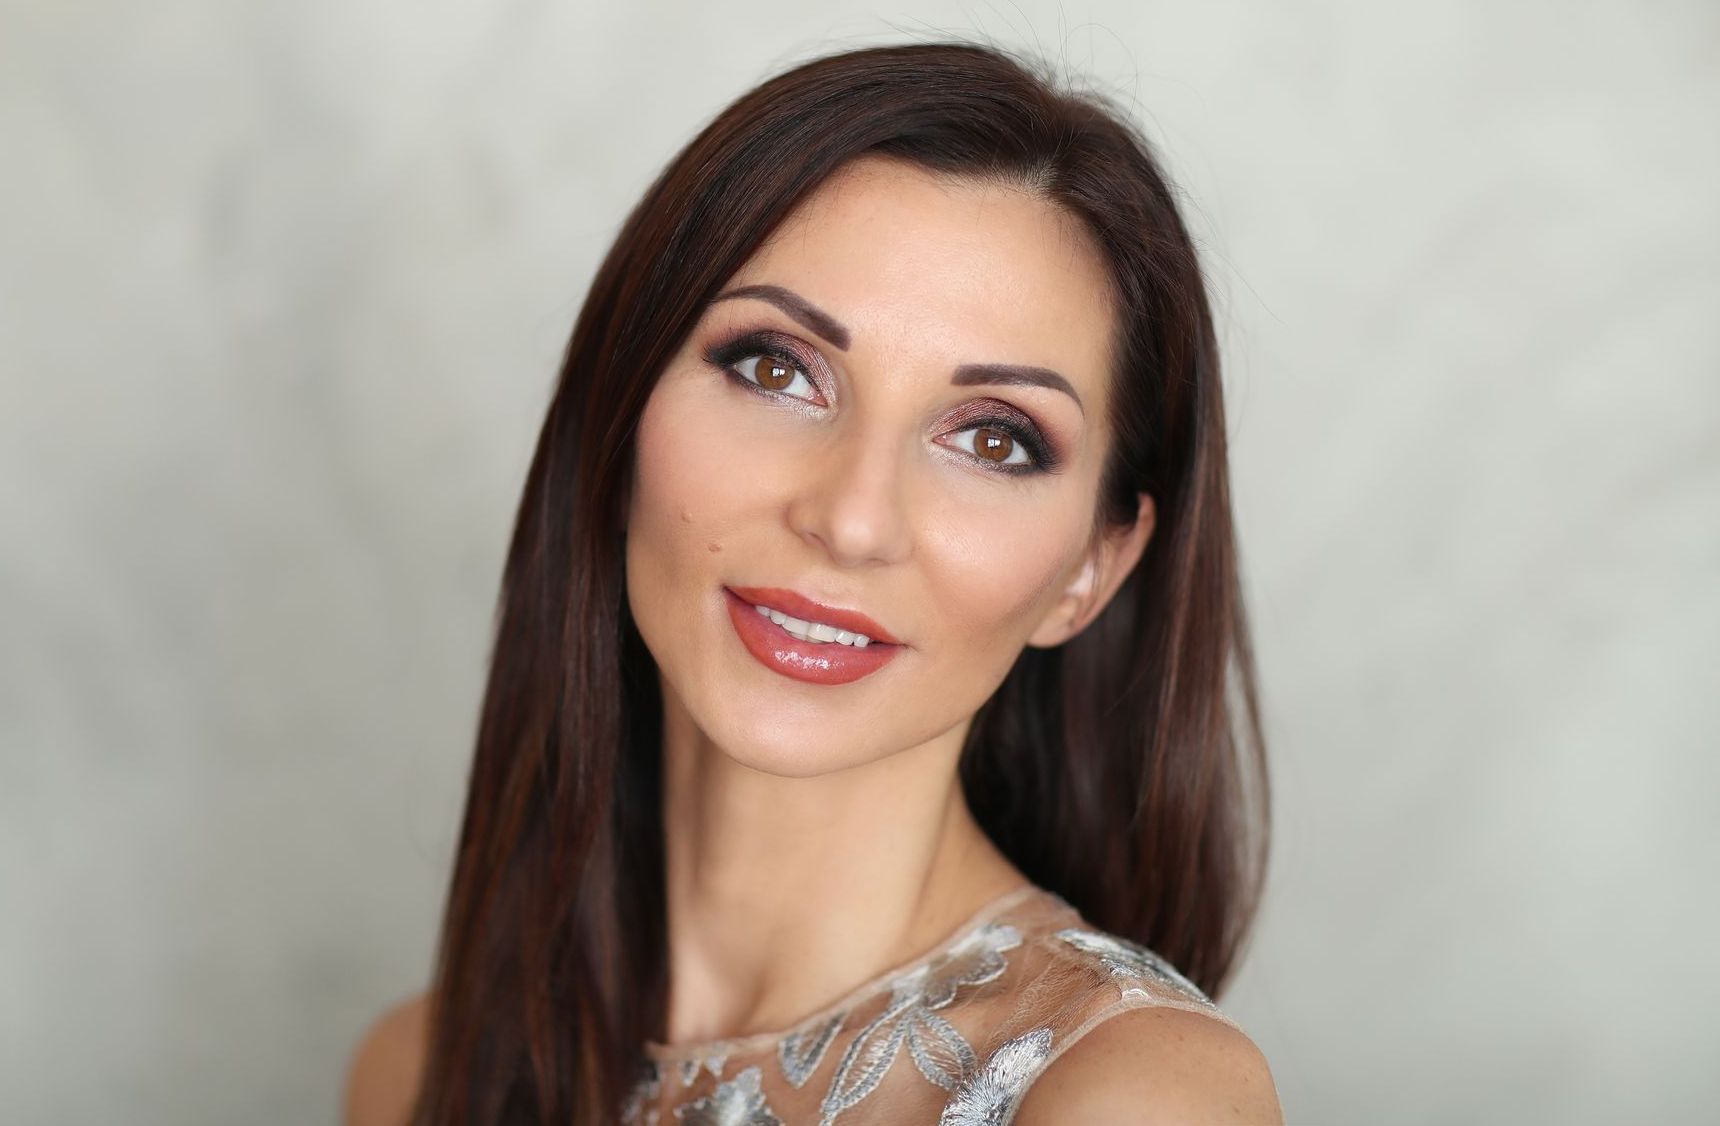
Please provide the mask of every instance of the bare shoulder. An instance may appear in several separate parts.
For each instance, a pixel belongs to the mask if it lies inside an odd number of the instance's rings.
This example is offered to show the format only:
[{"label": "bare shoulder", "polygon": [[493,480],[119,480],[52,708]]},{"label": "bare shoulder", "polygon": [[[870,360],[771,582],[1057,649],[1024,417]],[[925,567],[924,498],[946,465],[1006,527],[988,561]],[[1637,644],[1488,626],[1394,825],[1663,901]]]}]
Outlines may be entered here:
[{"label": "bare shoulder", "polygon": [[1143,1007],[1125,1010],[1100,1022],[1062,1053],[1028,1087],[1014,1119],[1016,1126],[1044,1126],[1075,1121],[1113,1123],[1122,1126],[1168,1123],[1281,1124],[1283,1120],[1275,1086],[1264,1056],[1246,1034],[1224,1021],[1189,1010],[1166,1007]]},{"label": "bare shoulder", "polygon": [[386,1010],[367,1028],[354,1050],[347,1072],[344,1097],[344,1126],[403,1126],[408,1122],[417,1093],[428,1044],[428,995],[420,994],[403,1000]]}]

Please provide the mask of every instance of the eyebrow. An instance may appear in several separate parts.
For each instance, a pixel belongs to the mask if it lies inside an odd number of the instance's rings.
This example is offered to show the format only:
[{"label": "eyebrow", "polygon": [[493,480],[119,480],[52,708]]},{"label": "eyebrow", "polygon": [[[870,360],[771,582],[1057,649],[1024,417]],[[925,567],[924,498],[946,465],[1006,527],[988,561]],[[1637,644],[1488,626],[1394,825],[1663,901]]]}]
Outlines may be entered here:
[{"label": "eyebrow", "polygon": [[1057,372],[1042,367],[997,363],[971,363],[958,366],[951,380],[953,385],[963,386],[984,384],[1037,386],[1060,391],[1072,398],[1084,416],[1084,404],[1068,380]]},{"label": "eyebrow", "polygon": [[759,298],[775,305],[788,315],[824,338],[840,350],[847,351],[851,340],[849,330],[829,315],[788,289],[780,286],[764,284],[752,284],[738,287],[725,291],[712,300],[711,304],[728,299],[751,297]]},{"label": "eyebrow", "polygon": [[[766,284],[750,284],[729,289],[712,299],[711,305],[724,300],[752,297],[769,302],[840,350],[847,351],[851,342],[851,334],[847,328],[798,294],[781,286]],[[988,385],[1020,385],[1041,387],[1059,391],[1071,397],[1084,415],[1085,407],[1071,383],[1061,374],[1043,367],[1002,363],[966,363],[957,367],[950,382],[957,386]]]}]

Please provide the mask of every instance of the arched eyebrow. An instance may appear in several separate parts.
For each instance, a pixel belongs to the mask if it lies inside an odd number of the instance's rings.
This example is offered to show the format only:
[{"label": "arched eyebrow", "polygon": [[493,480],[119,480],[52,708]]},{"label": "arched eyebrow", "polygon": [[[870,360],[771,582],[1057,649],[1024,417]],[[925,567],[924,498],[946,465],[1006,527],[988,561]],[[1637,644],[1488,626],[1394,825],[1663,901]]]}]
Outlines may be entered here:
[{"label": "arched eyebrow", "polygon": [[1060,391],[1071,397],[1084,416],[1084,404],[1068,380],[1057,372],[1040,367],[999,363],[969,363],[958,366],[952,378],[951,384],[961,386],[986,384],[1038,386]]},{"label": "arched eyebrow", "polygon": [[[726,290],[713,299],[712,304],[725,300],[752,297],[774,304],[786,314],[840,350],[847,351],[851,342],[851,334],[845,326],[801,296],[781,286],[766,284],[750,284]],[[1042,367],[1001,363],[967,363],[957,367],[952,377],[952,385],[1022,385],[1042,387],[1059,391],[1071,397],[1084,415],[1085,407],[1071,383],[1059,373]]]},{"label": "arched eyebrow", "polygon": [[781,286],[762,284],[753,284],[738,287],[725,291],[712,300],[711,304],[728,299],[751,297],[759,298],[775,305],[785,313],[841,350],[846,352],[851,340],[849,330],[830,316],[797,294]]}]

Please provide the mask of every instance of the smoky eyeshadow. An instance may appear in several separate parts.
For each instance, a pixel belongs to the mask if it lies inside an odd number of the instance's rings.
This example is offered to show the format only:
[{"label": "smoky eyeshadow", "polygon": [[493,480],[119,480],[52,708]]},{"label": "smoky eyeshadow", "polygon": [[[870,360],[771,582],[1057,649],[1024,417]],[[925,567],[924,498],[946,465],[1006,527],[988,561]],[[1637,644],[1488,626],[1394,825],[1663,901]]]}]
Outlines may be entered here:
[{"label": "smoky eyeshadow", "polygon": [[749,356],[767,355],[799,369],[811,377],[815,366],[810,358],[802,355],[783,334],[767,330],[752,330],[710,346],[705,353],[705,361],[725,368]]}]

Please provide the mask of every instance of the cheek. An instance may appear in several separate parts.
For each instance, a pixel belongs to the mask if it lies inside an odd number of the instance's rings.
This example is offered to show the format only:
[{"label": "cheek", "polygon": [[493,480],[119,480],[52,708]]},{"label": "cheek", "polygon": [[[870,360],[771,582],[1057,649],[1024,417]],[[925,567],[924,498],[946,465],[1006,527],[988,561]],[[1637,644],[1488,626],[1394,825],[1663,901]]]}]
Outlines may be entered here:
[{"label": "cheek", "polygon": [[654,392],[641,416],[635,442],[634,482],[629,513],[627,551],[630,589],[659,596],[672,589],[674,576],[688,558],[687,545],[696,539],[699,513],[709,513],[705,476],[695,471],[697,445],[680,431],[674,404],[660,392]]},{"label": "cheek", "polygon": [[666,377],[650,397],[641,416],[635,442],[635,475],[628,521],[628,562],[630,587],[636,582],[666,600],[677,594],[697,596],[713,588],[728,561],[724,554],[742,520],[748,497],[759,492],[746,465],[737,460],[732,440],[725,438],[720,411],[713,408],[708,392],[685,380]]},{"label": "cheek", "polygon": [[937,529],[923,540],[927,584],[934,592],[941,627],[956,647],[971,650],[997,648],[1011,659],[1060,596],[1059,581],[1083,532],[1069,516],[1076,506],[1040,498],[1030,501],[1018,496],[993,503],[951,506],[927,526]]}]

